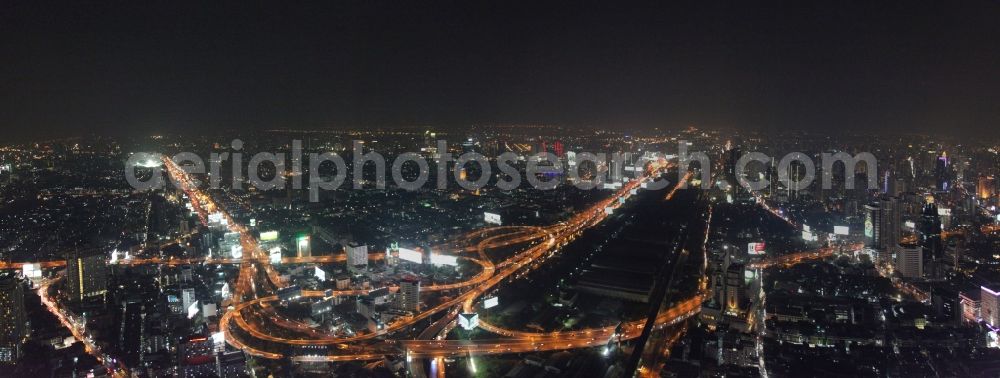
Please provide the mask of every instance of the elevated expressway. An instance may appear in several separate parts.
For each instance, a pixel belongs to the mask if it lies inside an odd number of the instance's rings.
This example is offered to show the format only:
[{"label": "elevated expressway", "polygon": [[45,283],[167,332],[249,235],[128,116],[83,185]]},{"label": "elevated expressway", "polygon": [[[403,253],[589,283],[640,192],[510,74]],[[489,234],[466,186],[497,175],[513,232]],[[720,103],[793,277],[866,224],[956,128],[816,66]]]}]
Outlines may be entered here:
[{"label": "elevated expressway", "polygon": [[[600,222],[609,215],[605,208],[615,209],[621,205],[620,198],[628,198],[634,189],[658,175],[651,173],[625,184],[612,195],[565,221],[548,227],[503,226],[474,231],[463,236],[465,246],[456,250],[476,254],[460,258],[481,266],[480,272],[466,281],[421,287],[421,292],[456,291],[460,293],[417,313],[399,318],[379,330],[344,337],[313,330],[306,325],[290,319],[273,320],[259,315],[270,313],[267,308],[280,300],[272,292],[283,285],[270,271],[269,262],[261,257],[252,239],[244,240],[244,253],[250,252],[250,257],[243,262],[236,287],[236,302],[222,317],[219,324],[229,343],[253,355],[266,358],[290,357],[297,361],[338,361],[378,359],[387,354],[399,353],[400,348],[409,349],[421,341],[396,341],[385,336],[402,331],[438,313],[444,313],[453,318],[460,308],[470,308],[480,297],[516,274],[538,266],[586,229]],[[462,353],[506,353],[543,348],[559,344],[571,347],[585,347],[616,330],[602,328],[547,335],[509,335],[502,343],[490,342],[491,347],[451,346],[451,352]],[[692,312],[700,306],[700,298],[694,298],[662,314],[666,324]],[[522,244],[527,246],[504,261],[495,264],[485,252],[491,249]],[[308,298],[322,298],[365,294],[364,289],[327,292],[305,291],[302,296]],[[207,196],[192,190],[188,197],[198,198],[194,205],[219,211]],[[165,162],[172,175],[182,184],[187,176],[171,162]],[[236,232],[243,232],[241,226],[228,222]],[[623,338],[632,336],[627,326]],[[266,320],[267,324],[260,324],[254,320]],[[448,340],[439,348],[448,348]],[[467,345],[487,344],[477,341]],[[429,353],[442,356],[443,351]]]},{"label": "elevated expressway", "polygon": [[[481,271],[466,281],[421,287],[421,292],[458,291],[457,295],[412,315],[399,318],[377,331],[347,336],[339,336],[314,329],[299,321],[276,317],[271,306],[279,300],[274,291],[285,286],[252,236],[216,206],[210,197],[196,189],[184,172],[171,161],[163,159],[168,171],[192,200],[195,209],[205,218],[208,212],[222,212],[227,219],[230,229],[241,234],[245,258],[237,262],[241,267],[234,295],[235,301],[222,317],[219,325],[228,343],[254,356],[272,359],[287,358],[303,362],[325,362],[372,360],[404,350],[408,357],[434,357],[513,353],[590,347],[603,345],[613,337],[624,341],[639,336],[644,320],[628,322],[618,326],[545,333],[508,330],[481,322],[480,327],[502,338],[486,340],[396,340],[387,336],[404,331],[435,314],[445,313],[445,319],[453,319],[461,308],[470,313],[480,298],[508,279],[539,266],[587,229],[599,223],[609,215],[605,208],[619,208],[621,198],[628,198],[634,189],[656,178],[665,166],[654,167],[641,178],[628,182],[610,196],[567,220],[547,227],[505,226],[488,228],[466,233],[456,245],[449,245],[447,249],[476,255],[460,257],[479,266]],[[686,319],[699,311],[705,294],[699,294],[664,309],[656,318],[656,327],[661,328]],[[364,295],[369,290],[342,290],[330,292],[303,291],[302,297],[310,298]],[[490,249],[524,245],[524,249],[495,264],[486,253]],[[339,261],[343,255],[326,258],[330,261]],[[825,252],[810,254],[809,258],[824,256]],[[668,200],[674,196],[672,190],[664,199]]]}]

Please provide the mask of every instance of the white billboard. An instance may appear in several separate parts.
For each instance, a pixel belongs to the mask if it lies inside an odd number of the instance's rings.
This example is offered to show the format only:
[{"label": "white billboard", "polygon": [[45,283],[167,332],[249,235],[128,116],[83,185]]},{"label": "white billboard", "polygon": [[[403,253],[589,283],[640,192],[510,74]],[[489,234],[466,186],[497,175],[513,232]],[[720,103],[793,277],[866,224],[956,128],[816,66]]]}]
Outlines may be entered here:
[{"label": "white billboard", "polygon": [[613,214],[613,208],[611,207],[606,207],[605,206],[604,211],[606,215],[610,215]]},{"label": "white billboard", "polygon": [[479,319],[478,314],[474,313],[464,313],[459,315],[458,319],[458,323],[463,329],[467,330],[471,330],[475,328],[479,325]]},{"label": "white billboard", "polygon": [[200,310],[198,301],[193,301],[195,302],[191,303],[187,309],[187,317],[188,319],[192,319]]},{"label": "white billboard", "polygon": [[217,213],[212,213],[208,215],[208,222],[212,224],[228,225],[228,222],[227,220],[221,212],[215,212]]},{"label": "white billboard", "polygon": [[445,265],[454,266],[458,265],[457,258],[456,256],[445,255],[441,254],[431,254],[430,259],[431,264],[436,265]]},{"label": "white billboard", "polygon": [[809,231],[804,230],[803,232],[802,230],[802,237],[804,241],[817,241],[818,237],[811,232]]},{"label": "white billboard", "polygon": [[208,317],[217,316],[218,314],[217,305],[214,303],[206,303],[202,305],[202,312],[204,317]]},{"label": "white billboard", "polygon": [[484,212],[484,222],[498,225],[502,225],[502,222],[500,214],[493,213],[489,212]]},{"label": "white billboard", "polygon": [[322,282],[326,281],[326,272],[320,268],[318,267],[314,267],[314,275],[317,279],[318,280]]},{"label": "white billboard", "polygon": [[399,259],[412,262],[418,263],[422,263],[422,253],[418,251],[413,250],[404,248],[399,248],[398,255]]},{"label": "white billboard", "polygon": [[951,216],[951,209],[949,208],[943,208],[939,207],[938,210],[938,215],[941,216]]},{"label": "white billboard", "polygon": [[488,309],[494,307],[495,307],[499,304],[499,300],[498,297],[490,297],[485,299],[483,303],[483,307],[484,309]]},{"label": "white billboard", "polygon": [[22,266],[22,273],[25,277],[30,279],[39,278],[43,275],[40,266],[40,264],[36,263],[29,263]]},{"label": "white billboard", "polygon": [[225,341],[224,333],[222,332],[216,332],[210,335],[213,342],[216,346],[222,345]]},{"label": "white billboard", "polygon": [[280,264],[282,259],[282,255],[281,248],[279,247],[275,247],[269,250],[269,257],[270,263],[275,264]]},{"label": "white billboard", "polygon": [[909,229],[915,229],[916,225],[915,222],[911,221],[905,221],[904,224],[905,227]]},{"label": "white billboard", "polygon": [[837,235],[849,235],[850,231],[849,226],[834,226],[834,234]]},{"label": "white billboard", "polygon": [[765,253],[765,243],[761,242],[762,243],[748,243],[748,254],[751,255],[764,255]]},{"label": "white billboard", "polygon": [[243,249],[241,245],[235,245],[231,247],[231,251],[230,251],[232,259],[238,259],[242,258],[243,253]]},{"label": "white billboard", "polygon": [[263,241],[270,241],[277,240],[279,235],[278,236],[278,231],[266,231],[260,233],[260,240]]}]

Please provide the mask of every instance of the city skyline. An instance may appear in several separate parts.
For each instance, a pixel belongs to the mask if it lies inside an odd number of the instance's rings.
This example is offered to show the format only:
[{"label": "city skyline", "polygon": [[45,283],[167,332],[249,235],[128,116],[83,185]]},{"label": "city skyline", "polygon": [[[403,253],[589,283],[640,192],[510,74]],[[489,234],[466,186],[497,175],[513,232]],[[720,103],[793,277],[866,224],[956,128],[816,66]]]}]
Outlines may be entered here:
[{"label": "city skyline", "polygon": [[13,2],[0,8],[0,192],[0,377],[107,378],[391,377],[432,378],[971,377],[1000,376],[1000,127],[1000,22],[997,2],[778,2],[742,3],[449,1],[407,2],[347,0],[321,3],[223,2]]}]

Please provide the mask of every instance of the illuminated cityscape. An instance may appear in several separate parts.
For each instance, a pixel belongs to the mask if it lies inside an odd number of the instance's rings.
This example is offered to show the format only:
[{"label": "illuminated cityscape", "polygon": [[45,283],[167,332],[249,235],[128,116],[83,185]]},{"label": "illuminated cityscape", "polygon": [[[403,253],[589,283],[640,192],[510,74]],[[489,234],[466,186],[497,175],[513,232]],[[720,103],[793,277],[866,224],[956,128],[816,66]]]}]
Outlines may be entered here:
[{"label": "illuminated cityscape", "polygon": [[351,2],[305,6],[181,3],[166,5],[10,5],[4,58],[12,73],[0,73],[5,95],[0,121],[10,130],[0,149],[0,376],[93,377],[994,377],[1000,374],[1000,120],[994,102],[1000,94],[1000,4],[952,5],[724,5],[503,4]]}]

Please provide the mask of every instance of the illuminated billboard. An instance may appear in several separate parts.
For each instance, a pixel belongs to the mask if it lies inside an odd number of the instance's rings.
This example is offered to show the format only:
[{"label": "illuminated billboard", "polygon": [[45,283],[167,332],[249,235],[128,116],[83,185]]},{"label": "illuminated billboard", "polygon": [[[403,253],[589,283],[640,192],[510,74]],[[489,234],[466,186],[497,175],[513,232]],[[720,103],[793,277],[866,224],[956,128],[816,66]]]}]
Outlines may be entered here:
[{"label": "illuminated billboard", "polygon": [[905,221],[904,224],[905,227],[909,229],[915,229],[916,225],[915,222],[911,221]]},{"label": "illuminated billboard", "polygon": [[458,265],[456,256],[445,255],[441,254],[432,254],[430,257],[431,264],[436,265],[445,265],[454,266]]},{"label": "illuminated billboard", "polygon": [[187,319],[191,319],[200,311],[199,306],[199,302],[197,301],[192,302],[187,309]]},{"label": "illuminated billboard", "polygon": [[318,267],[314,267],[314,275],[317,279],[318,280],[322,282],[326,281],[326,272],[320,268]]},{"label": "illuminated billboard", "polygon": [[276,247],[269,250],[269,257],[270,263],[275,264],[280,264],[282,259],[282,254],[281,249],[280,247]]},{"label": "illuminated billboard", "polygon": [[217,306],[215,303],[206,303],[201,306],[203,317],[209,317],[216,316],[218,315],[218,311]]},{"label": "illuminated billboard", "polygon": [[398,257],[399,259],[416,263],[422,263],[422,254],[421,252],[410,249],[403,248],[399,248],[398,253]]},{"label": "illuminated billboard", "polygon": [[217,213],[212,213],[208,215],[208,222],[214,224],[218,224],[225,225],[229,224],[227,220],[221,212],[215,212]]},{"label": "illuminated billboard", "polygon": [[483,307],[484,309],[488,309],[494,307],[495,307],[499,304],[499,300],[498,297],[490,297],[485,299],[483,303]]},{"label": "illuminated billboard", "polygon": [[231,247],[231,251],[230,251],[232,259],[238,259],[242,258],[243,252],[243,247],[239,245],[235,245]]},{"label": "illuminated billboard", "polygon": [[765,243],[761,242],[759,243],[748,243],[748,254],[751,255],[764,255],[765,253]]},{"label": "illuminated billboard", "polygon": [[606,215],[610,215],[613,214],[613,208],[611,207],[606,207],[605,206],[604,211]]},{"label": "illuminated billboard", "polygon": [[266,231],[260,233],[260,240],[263,241],[273,241],[278,239],[278,231]]},{"label": "illuminated billboard", "polygon": [[478,314],[474,313],[461,313],[458,318],[458,323],[463,329],[467,330],[471,330],[475,328],[479,325],[479,319]]},{"label": "illuminated billboard", "polygon": [[837,235],[849,235],[850,231],[849,226],[834,226],[834,234]]},{"label": "illuminated billboard", "polygon": [[808,241],[817,241],[818,237],[811,232],[809,231],[804,230],[803,232],[802,230],[802,236],[803,240]]},{"label": "illuminated billboard", "polygon": [[22,267],[22,273],[25,277],[30,279],[37,278],[41,278],[42,272],[39,263],[31,263],[29,264],[24,264]]},{"label": "illuminated billboard", "polygon": [[500,214],[492,213],[488,212],[484,212],[484,222],[498,225],[502,225],[502,222]]},{"label": "illuminated billboard", "polygon": [[219,350],[220,348],[224,348],[225,339],[224,334],[223,332],[216,332],[210,335],[213,342],[215,349]]}]

